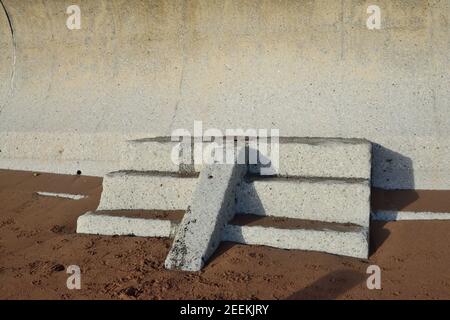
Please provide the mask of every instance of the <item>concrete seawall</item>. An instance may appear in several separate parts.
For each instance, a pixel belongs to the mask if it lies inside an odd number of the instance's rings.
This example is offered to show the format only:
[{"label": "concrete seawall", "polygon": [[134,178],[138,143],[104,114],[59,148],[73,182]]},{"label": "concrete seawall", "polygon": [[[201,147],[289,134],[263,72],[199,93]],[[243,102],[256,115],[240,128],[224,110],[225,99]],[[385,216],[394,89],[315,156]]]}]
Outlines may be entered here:
[{"label": "concrete seawall", "polygon": [[12,93],[12,87],[13,71],[14,59],[13,61],[14,54],[13,35],[9,19],[3,7],[0,4],[0,115],[7,103],[9,98]]},{"label": "concrete seawall", "polygon": [[[363,1],[359,0],[322,1],[228,0],[221,1],[201,0],[182,1],[86,0],[77,2],[81,9],[81,30],[68,30],[66,9],[72,2],[60,0],[30,1],[1,0],[0,17],[0,167],[70,173],[79,170],[88,175],[100,175],[118,169],[120,151],[126,139],[169,135],[176,128],[192,129],[194,120],[202,120],[204,128],[279,128],[281,136],[364,138],[374,142],[373,184],[377,187],[391,189],[450,189],[450,15],[450,1],[398,0]],[[367,6],[375,4],[381,8],[381,30],[367,30]]]}]

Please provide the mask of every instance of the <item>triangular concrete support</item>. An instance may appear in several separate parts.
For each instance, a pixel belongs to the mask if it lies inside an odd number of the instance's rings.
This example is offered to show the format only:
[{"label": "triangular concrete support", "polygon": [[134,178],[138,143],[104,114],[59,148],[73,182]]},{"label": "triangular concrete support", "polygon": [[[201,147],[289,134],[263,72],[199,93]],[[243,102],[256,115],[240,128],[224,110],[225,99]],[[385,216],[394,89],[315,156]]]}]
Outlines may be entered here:
[{"label": "triangular concrete support", "polygon": [[232,164],[212,164],[204,167],[200,174],[198,184],[193,196],[192,204],[187,210],[177,232],[171,249],[165,261],[165,267],[169,269],[178,269],[186,271],[199,271],[208,259],[218,247],[223,237],[223,231],[230,220],[234,217],[235,211],[235,195],[237,184],[242,179],[246,172],[246,165]]}]

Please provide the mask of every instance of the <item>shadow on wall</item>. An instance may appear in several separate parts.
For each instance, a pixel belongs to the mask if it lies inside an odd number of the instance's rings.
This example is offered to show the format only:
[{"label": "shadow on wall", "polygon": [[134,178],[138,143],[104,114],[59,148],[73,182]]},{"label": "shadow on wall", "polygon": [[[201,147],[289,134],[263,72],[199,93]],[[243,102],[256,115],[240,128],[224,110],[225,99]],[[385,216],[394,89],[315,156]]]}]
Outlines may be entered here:
[{"label": "shadow on wall", "polygon": [[352,270],[339,270],[330,273],[322,277],[303,289],[286,298],[289,300],[310,300],[323,299],[330,300],[335,299],[366,280],[366,275],[362,273]]},{"label": "shadow on wall", "polygon": [[[399,153],[375,143],[373,143],[372,155],[372,179],[371,202],[371,211],[390,211],[394,214],[406,207],[418,199],[418,195],[414,188],[415,188],[413,163],[411,159]],[[382,221],[372,221],[370,227],[370,256],[376,253],[389,236],[391,232],[385,227],[388,222]],[[391,197],[395,189],[410,189],[402,191],[402,197]]]},{"label": "shadow on wall", "polygon": [[411,159],[399,153],[384,147],[373,142],[372,154],[373,152],[372,161],[372,186],[374,187],[386,189],[414,189],[415,186],[414,179],[413,163]]},{"label": "shadow on wall", "polygon": [[[255,176],[259,176],[259,179],[270,178],[270,175],[261,175],[263,167],[265,169],[266,174],[274,170],[272,166],[271,160],[257,150],[249,148],[247,151],[248,156],[251,152],[256,156],[258,160],[258,164],[253,164],[249,165],[249,169],[247,174],[242,183],[246,183],[245,194],[245,199],[251,199],[251,201],[238,201],[236,197],[237,210],[236,214],[242,214],[244,213],[257,214],[255,217],[256,220],[258,216],[262,219],[266,215],[266,211],[252,182],[255,178]],[[244,199],[241,195],[240,200]],[[275,199],[273,200],[277,201],[280,199]],[[240,184],[239,182],[238,187],[239,189]]]}]

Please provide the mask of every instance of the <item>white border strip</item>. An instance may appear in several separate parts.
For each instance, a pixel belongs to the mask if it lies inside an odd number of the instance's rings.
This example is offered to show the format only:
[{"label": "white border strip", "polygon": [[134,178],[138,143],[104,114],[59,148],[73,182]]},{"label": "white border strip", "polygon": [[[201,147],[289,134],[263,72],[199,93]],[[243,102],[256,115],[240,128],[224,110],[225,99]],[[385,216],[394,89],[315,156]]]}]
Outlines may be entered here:
[{"label": "white border strip", "polygon": [[74,200],[78,200],[88,197],[84,195],[69,194],[63,193],[39,192],[35,192],[39,195],[42,196],[51,197],[64,198]]},{"label": "white border strip", "polygon": [[372,220],[382,221],[386,221],[419,220],[450,220],[450,213],[422,212],[400,211],[376,211],[371,213]]}]

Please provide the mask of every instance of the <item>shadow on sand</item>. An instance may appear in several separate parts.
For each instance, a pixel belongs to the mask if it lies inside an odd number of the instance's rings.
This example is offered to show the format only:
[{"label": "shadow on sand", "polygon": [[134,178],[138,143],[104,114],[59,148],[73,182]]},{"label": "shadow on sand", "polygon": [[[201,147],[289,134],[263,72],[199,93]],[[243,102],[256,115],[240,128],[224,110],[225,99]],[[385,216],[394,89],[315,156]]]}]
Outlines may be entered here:
[{"label": "shadow on sand", "polygon": [[349,270],[339,270],[330,273],[322,277],[311,284],[288,297],[287,300],[314,300],[318,299],[327,300],[333,300],[360,284],[366,280],[366,275],[357,271]]}]

